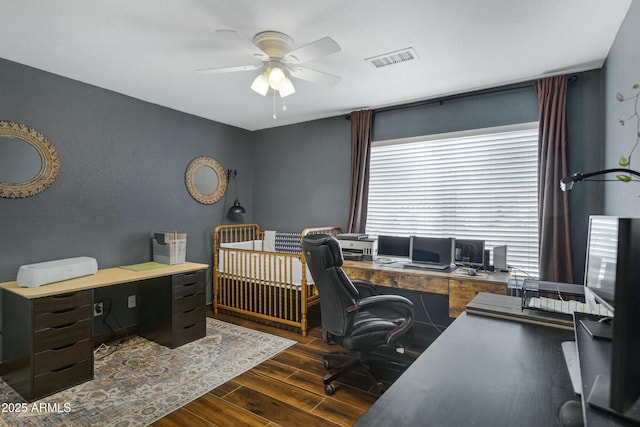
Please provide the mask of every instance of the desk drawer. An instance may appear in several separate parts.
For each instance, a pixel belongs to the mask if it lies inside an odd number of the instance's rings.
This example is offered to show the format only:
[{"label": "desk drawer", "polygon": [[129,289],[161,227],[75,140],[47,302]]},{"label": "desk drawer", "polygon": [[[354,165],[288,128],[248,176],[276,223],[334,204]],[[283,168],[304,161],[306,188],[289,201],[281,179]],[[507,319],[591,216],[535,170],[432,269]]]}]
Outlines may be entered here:
[{"label": "desk drawer", "polygon": [[178,299],[177,298],[189,296],[205,292],[205,286],[204,282],[197,282],[188,284],[180,285],[174,285],[173,294],[174,298]]},{"label": "desk drawer", "polygon": [[34,338],[33,349],[34,353],[54,349],[59,349],[84,339],[91,339],[92,333],[92,323],[91,319],[86,319],[71,323],[61,326],[44,329],[34,332]]},{"label": "desk drawer", "polygon": [[202,321],[185,325],[181,327],[176,327],[174,330],[174,335],[173,340],[174,348],[188,343],[196,340],[205,336],[206,334],[206,322],[203,317]]},{"label": "desk drawer", "polygon": [[87,359],[91,359],[93,351],[91,339],[85,339],[58,349],[53,349],[47,350],[34,354],[34,375],[37,376],[63,368],[72,364]]},{"label": "desk drawer", "polygon": [[37,399],[92,379],[93,377],[93,363],[92,359],[85,360],[70,364],[59,369],[34,377],[33,400]]},{"label": "desk drawer", "polygon": [[174,287],[183,285],[187,285],[192,283],[201,282],[204,284],[205,280],[205,270],[201,270],[188,273],[173,274],[172,278],[173,284]]},{"label": "desk drawer", "polygon": [[174,331],[179,331],[183,328],[198,323],[205,322],[205,312],[206,308],[203,304],[202,306],[186,311],[174,314],[173,317]]},{"label": "desk drawer", "polygon": [[[372,281],[373,284],[372,279],[376,277],[375,270],[367,270],[349,267],[343,266],[343,270],[347,276],[351,279],[358,279]],[[377,281],[379,284],[384,286],[385,284],[379,282],[388,282],[388,280],[383,280],[383,278],[379,278]],[[385,286],[390,286],[389,284]]]},{"label": "desk drawer", "polygon": [[47,312],[36,315],[34,319],[34,330],[37,331],[43,329],[61,326],[85,319],[91,319],[93,313],[91,304],[84,305],[58,310],[59,311]]},{"label": "desk drawer", "polygon": [[379,270],[350,267],[343,267],[345,273],[352,279],[359,279],[366,280],[376,285],[404,289],[414,290],[445,295],[448,293],[448,278],[445,276],[431,275],[427,273],[418,272],[414,273],[380,269]]},{"label": "desk drawer", "polygon": [[34,316],[46,313],[57,313],[83,305],[92,305],[92,291],[88,290],[70,293],[33,299]]},{"label": "desk drawer", "polygon": [[200,307],[204,307],[206,303],[206,296],[204,290],[202,292],[192,295],[182,297],[178,297],[174,299],[173,308],[173,312],[178,313],[194,309]]},{"label": "desk drawer", "polygon": [[447,295],[449,291],[448,277],[428,276],[417,274],[402,273],[398,275],[397,279],[398,287],[405,289],[432,293],[444,295]]}]

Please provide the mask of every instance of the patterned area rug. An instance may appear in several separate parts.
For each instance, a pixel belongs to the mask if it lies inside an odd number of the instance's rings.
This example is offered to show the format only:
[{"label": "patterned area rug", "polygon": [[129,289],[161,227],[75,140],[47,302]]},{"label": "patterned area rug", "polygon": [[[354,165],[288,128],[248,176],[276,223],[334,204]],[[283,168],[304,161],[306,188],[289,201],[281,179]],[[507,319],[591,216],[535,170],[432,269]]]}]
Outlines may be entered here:
[{"label": "patterned area rug", "polygon": [[172,350],[137,336],[122,344],[116,351],[101,359],[95,358],[94,380],[28,404],[4,382],[0,380],[0,426],[142,426],[147,425],[277,354],[296,343],[290,340],[230,324],[207,317],[207,337]]}]

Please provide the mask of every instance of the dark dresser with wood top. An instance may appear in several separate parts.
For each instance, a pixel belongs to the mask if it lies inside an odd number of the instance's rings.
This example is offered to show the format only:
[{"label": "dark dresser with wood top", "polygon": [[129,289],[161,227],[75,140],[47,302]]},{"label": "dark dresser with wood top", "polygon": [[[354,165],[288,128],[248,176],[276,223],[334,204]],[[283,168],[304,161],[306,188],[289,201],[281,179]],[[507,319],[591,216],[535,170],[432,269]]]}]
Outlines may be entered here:
[{"label": "dark dresser with wood top", "polygon": [[2,358],[4,369],[3,380],[28,401],[33,401],[92,379],[94,374],[93,339],[93,290],[101,287],[136,282],[139,288],[139,334],[171,349],[206,336],[206,264],[184,263],[142,271],[134,271],[123,268],[113,268],[100,270],[95,274],[33,288],[20,288],[15,281],[0,284],[3,294],[3,335]]},{"label": "dark dresser with wood top", "polygon": [[206,336],[206,304],[205,269],[141,282],[139,286],[140,305],[139,312],[139,335],[170,348],[175,348],[202,337]]},{"label": "dark dresser with wood top", "polygon": [[83,382],[93,378],[93,354],[92,331],[93,319],[92,300],[92,289],[34,299],[26,299],[7,291],[3,299],[4,332],[3,341],[3,359],[7,365],[4,380],[27,400],[34,400]]}]

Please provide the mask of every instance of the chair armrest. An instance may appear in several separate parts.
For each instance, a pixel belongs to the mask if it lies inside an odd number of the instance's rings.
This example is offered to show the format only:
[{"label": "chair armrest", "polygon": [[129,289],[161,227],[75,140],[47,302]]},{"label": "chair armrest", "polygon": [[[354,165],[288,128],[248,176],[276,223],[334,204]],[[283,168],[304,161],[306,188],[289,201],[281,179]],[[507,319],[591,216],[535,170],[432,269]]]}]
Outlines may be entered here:
[{"label": "chair armrest", "polygon": [[414,308],[413,303],[405,297],[398,295],[386,294],[384,295],[375,295],[359,299],[356,303],[357,310],[363,309],[368,310],[378,307],[391,308],[395,308],[410,312],[411,318],[413,318]]},{"label": "chair armrest", "polygon": [[407,331],[413,327],[414,319],[414,307],[412,302],[408,299],[399,295],[377,295],[363,298],[357,301],[355,306],[350,307],[346,310],[349,312],[358,311],[366,311],[373,310],[377,308],[396,310],[403,316],[403,321],[398,324],[397,327],[388,332],[386,338],[387,344],[394,345],[396,339],[403,336]]},{"label": "chair armrest", "polygon": [[362,297],[367,297],[377,295],[377,291],[374,285],[370,282],[365,280],[359,279],[351,279],[351,281],[358,291]]}]

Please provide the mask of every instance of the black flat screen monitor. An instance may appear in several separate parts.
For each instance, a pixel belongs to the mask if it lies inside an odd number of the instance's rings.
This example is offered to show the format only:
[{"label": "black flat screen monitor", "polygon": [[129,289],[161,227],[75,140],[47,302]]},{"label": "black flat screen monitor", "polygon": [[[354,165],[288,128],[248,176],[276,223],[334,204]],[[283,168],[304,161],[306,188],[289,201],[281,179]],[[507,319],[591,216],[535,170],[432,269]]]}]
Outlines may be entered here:
[{"label": "black flat screen monitor", "polygon": [[412,236],[411,251],[411,261],[415,263],[427,263],[443,265],[448,265],[452,263],[453,242],[453,238],[437,238]]},{"label": "black flat screen monitor", "polygon": [[637,308],[640,304],[640,218],[622,218],[607,216],[591,216],[589,222],[589,232],[585,273],[585,298],[595,297],[596,301],[609,307],[613,313],[610,375],[603,374],[598,376],[587,400],[590,405],[606,410],[616,415],[640,422],[640,320]]},{"label": "black flat screen monitor", "polygon": [[377,253],[379,257],[400,258],[404,258],[409,259],[410,255],[410,237],[393,236],[385,235],[379,235],[377,245]]},{"label": "black flat screen monitor", "polygon": [[455,263],[465,265],[484,265],[484,256],[485,240],[457,239],[455,239],[455,249],[454,253],[455,257]]}]

